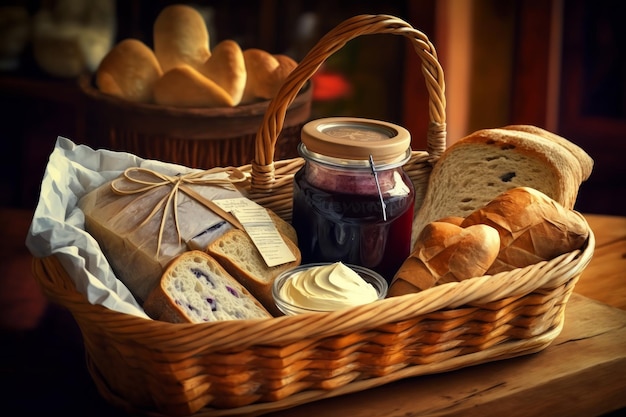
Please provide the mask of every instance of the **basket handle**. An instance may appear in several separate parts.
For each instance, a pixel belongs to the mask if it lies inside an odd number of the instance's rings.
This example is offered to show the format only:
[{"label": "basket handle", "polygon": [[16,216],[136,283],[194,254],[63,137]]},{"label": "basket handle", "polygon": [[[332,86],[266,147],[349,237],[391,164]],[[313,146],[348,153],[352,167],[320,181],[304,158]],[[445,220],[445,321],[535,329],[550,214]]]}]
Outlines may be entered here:
[{"label": "basket handle", "polygon": [[376,34],[392,34],[405,36],[412,42],[415,51],[422,61],[422,70],[429,95],[429,125],[427,135],[427,152],[433,159],[437,159],[445,149],[446,142],[445,87],[443,71],[438,61],[435,48],[425,34],[415,29],[409,24],[401,19],[390,15],[358,15],[344,21],[321,38],[318,42],[306,55],[286,79],[274,98],[270,102],[256,136],[255,149],[255,158],[251,165],[251,188],[257,191],[270,191],[275,180],[274,165],[274,156],[276,141],[283,127],[287,110],[301,89],[328,57],[340,49],[349,41],[361,35]]}]

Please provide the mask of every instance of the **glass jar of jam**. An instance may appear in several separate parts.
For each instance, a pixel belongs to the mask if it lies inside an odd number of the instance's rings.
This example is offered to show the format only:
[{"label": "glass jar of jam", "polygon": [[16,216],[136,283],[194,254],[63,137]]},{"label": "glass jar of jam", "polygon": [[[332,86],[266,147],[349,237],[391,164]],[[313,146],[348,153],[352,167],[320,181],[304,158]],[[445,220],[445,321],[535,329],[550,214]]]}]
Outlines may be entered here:
[{"label": "glass jar of jam", "polygon": [[340,261],[363,266],[379,272],[389,283],[410,252],[410,248],[414,201],[414,190],[412,182],[402,167],[411,156],[411,140],[409,132],[401,127],[387,122],[358,118],[335,117],[311,121],[303,127],[298,151],[306,162],[294,177],[293,208],[292,223],[297,233],[303,263]]}]

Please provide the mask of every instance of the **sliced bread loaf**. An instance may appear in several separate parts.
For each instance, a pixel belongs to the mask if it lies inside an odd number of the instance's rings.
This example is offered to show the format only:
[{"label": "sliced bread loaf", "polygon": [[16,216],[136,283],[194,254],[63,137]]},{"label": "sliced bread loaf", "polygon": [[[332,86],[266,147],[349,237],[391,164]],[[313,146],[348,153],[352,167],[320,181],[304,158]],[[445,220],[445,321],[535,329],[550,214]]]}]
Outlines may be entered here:
[{"label": "sliced bread loaf", "polygon": [[150,293],[143,306],[147,314],[154,319],[176,323],[185,322],[197,323],[224,320],[268,318],[273,316],[234,278],[224,270],[220,264],[206,253],[201,251],[188,251],[180,255],[172,261],[165,271],[158,285]]},{"label": "sliced bread loaf", "polygon": [[580,155],[584,155],[584,151],[569,142],[569,148],[558,141],[549,139],[531,131],[524,131],[519,126],[515,128],[485,129],[473,133],[450,146],[436,163],[430,176],[428,186],[424,200],[414,219],[412,231],[413,235],[413,243],[425,225],[432,221],[451,216],[465,217],[477,209],[482,207],[501,193],[512,188],[525,186],[537,189],[569,209],[573,208],[581,184],[589,175],[592,162],[573,154],[571,149],[577,149]]},{"label": "sliced bread loaf", "polygon": [[579,181],[582,182],[590,177],[593,167],[593,160],[582,148],[570,141],[554,133],[533,125],[511,125],[503,127],[506,129],[531,133],[540,136],[564,147],[578,160],[581,169]]},{"label": "sliced bread loaf", "polygon": [[246,232],[236,229],[229,231],[211,243],[207,248],[207,253],[213,257],[234,277],[251,292],[254,297],[261,302],[268,311],[275,315],[282,315],[275,305],[271,290],[274,279],[283,271],[299,265],[301,261],[301,254],[296,244],[288,238],[283,239],[297,260],[276,266],[268,267],[256,246]]}]

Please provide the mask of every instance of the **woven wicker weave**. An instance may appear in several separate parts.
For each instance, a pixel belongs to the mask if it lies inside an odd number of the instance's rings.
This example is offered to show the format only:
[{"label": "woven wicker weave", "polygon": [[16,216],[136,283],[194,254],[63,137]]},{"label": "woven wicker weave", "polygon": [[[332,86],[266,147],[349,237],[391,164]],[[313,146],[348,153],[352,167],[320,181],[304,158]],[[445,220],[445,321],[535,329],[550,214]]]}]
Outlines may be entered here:
[{"label": "woven wicker weave", "polygon": [[[227,108],[181,108],[133,102],[101,93],[93,84],[93,75],[84,73],[79,79],[86,118],[86,139],[95,147],[104,147],[132,153],[141,157],[179,164],[193,168],[208,168],[220,166],[237,166],[250,163],[254,157],[254,145],[256,133],[269,103],[264,101]],[[279,158],[292,158],[296,156],[302,126],[310,119],[313,88],[309,83],[300,93],[290,107],[285,120],[285,127],[280,135],[280,147],[276,150]]]},{"label": "woven wicker weave", "polygon": [[[91,304],[78,292],[57,258],[53,256],[34,260],[34,273],[48,297],[71,311],[82,331],[90,372],[102,395],[110,402],[135,414],[218,416],[259,414],[325,398],[362,390],[407,377],[439,372],[540,351],[549,345],[562,330],[565,306],[578,278],[592,257],[594,246],[592,230],[584,248],[522,269],[438,286],[426,291],[339,311],[268,319],[190,324],[174,324],[143,319]],[[300,158],[274,161],[274,150],[287,108],[302,86],[326,58],[355,36],[384,33],[404,36],[412,42],[423,63],[423,71],[430,97],[430,125],[427,152],[414,151],[406,169],[422,194],[431,169],[445,148],[445,107],[443,75],[433,47],[424,34],[396,17],[363,15],[347,20],[323,37],[293,72],[269,107],[257,137],[256,157],[253,164],[241,167],[252,174],[250,197],[288,219],[291,215],[292,176],[303,163]]]}]

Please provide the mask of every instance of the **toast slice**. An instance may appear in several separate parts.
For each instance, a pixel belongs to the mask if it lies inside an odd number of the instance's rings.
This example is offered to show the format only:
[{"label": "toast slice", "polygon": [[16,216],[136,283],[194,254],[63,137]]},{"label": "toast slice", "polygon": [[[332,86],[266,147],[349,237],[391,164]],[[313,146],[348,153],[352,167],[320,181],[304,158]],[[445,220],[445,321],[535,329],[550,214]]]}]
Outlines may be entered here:
[{"label": "toast slice", "polygon": [[581,183],[590,177],[593,167],[594,161],[582,148],[570,141],[554,133],[533,125],[510,125],[503,128],[506,129],[518,131],[522,131],[535,134],[549,140],[566,148],[579,162],[581,169],[580,177],[579,179]]},{"label": "toast slice", "polygon": [[290,238],[285,238],[284,241],[295,256],[296,260],[276,266],[268,267],[259,251],[252,240],[246,232],[238,229],[232,229],[208,245],[206,252],[213,257],[234,277],[251,292],[254,297],[271,313],[275,315],[283,315],[276,306],[272,294],[272,287],[274,279],[282,272],[299,265],[301,261],[301,254],[296,244]]}]

